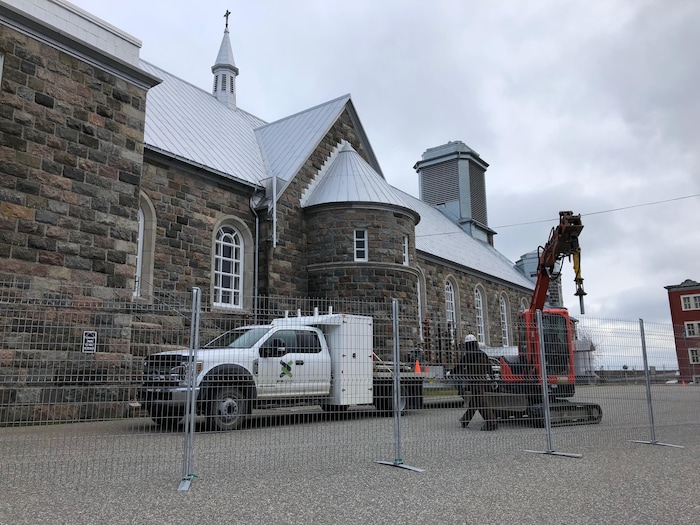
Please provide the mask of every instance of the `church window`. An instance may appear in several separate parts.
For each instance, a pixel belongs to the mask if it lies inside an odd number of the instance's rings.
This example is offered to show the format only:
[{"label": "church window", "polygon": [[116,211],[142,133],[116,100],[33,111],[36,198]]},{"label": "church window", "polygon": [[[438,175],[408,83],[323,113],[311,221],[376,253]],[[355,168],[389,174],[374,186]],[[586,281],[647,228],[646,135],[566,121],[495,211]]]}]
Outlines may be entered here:
[{"label": "church window", "polygon": [[368,261],[367,233],[367,230],[355,230],[354,235],[354,261],[364,262]]},{"label": "church window", "polygon": [[244,247],[242,237],[236,229],[229,225],[222,225],[217,232],[215,243],[214,293],[214,305],[232,308],[243,308],[243,257]]}]

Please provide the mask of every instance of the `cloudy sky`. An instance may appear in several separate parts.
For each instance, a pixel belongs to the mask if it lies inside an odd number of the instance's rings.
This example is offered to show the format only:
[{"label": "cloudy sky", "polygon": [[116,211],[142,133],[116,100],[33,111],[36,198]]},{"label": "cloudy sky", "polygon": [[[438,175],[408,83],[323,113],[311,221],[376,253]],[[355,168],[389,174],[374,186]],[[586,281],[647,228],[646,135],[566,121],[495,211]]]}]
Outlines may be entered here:
[{"label": "cloudy sky", "polygon": [[[418,197],[418,178],[413,168],[426,148],[461,139],[491,165],[487,174],[489,225],[497,231],[495,246],[513,261],[545,242],[562,209],[583,215],[582,260],[587,315],[607,319],[671,322],[665,286],[691,279],[700,281],[700,78],[700,2],[693,0],[384,0],[329,1],[325,0],[148,0],[73,0],[73,3],[143,41],[141,57],[207,91],[211,90],[213,65],[223,33],[225,10],[230,9],[230,34],[239,76],[237,82],[237,105],[269,122],[350,93],[387,181],[406,192]],[[564,271],[564,300],[574,313],[579,313],[570,263]]]}]

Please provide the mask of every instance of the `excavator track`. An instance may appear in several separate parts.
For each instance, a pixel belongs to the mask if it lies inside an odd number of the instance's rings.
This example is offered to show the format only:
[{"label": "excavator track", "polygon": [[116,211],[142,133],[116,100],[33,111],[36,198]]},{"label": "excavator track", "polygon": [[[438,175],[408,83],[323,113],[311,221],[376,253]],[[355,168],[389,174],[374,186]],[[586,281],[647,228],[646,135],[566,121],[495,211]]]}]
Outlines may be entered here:
[{"label": "excavator track", "polygon": [[[600,423],[602,419],[602,409],[598,404],[582,403],[562,400],[558,400],[550,405],[550,420],[552,426],[566,426],[596,424]],[[541,428],[545,426],[544,410],[544,405],[539,404],[528,407],[527,415],[528,419],[532,420],[534,426]]]}]

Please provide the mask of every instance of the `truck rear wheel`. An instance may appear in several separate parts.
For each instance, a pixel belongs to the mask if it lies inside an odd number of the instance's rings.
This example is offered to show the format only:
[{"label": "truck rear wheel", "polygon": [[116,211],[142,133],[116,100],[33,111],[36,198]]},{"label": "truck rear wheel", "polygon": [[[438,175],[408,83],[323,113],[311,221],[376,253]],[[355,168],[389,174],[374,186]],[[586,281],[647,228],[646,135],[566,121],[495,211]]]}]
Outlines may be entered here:
[{"label": "truck rear wheel", "polygon": [[226,431],[239,429],[250,412],[250,401],[246,399],[242,390],[238,388],[229,387],[225,387],[218,390],[208,404],[208,422],[210,427],[215,430]]}]

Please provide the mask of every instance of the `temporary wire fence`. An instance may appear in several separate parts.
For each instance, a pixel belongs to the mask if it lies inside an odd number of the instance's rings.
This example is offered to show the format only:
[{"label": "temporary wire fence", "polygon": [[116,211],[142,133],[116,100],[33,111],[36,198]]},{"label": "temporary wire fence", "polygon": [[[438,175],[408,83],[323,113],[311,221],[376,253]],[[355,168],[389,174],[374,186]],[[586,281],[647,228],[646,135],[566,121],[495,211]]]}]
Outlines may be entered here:
[{"label": "temporary wire fence", "polygon": [[[76,483],[134,476],[190,482],[204,476],[290,469],[325,457],[337,465],[379,461],[428,469],[435,451],[447,451],[458,461],[467,461],[474,451],[517,454],[530,450],[579,454],[594,453],[595,447],[644,441],[671,445],[679,430],[700,428],[700,390],[689,377],[678,376],[674,331],[670,324],[579,317],[571,322],[574,363],[568,363],[566,331],[556,324],[510,326],[514,342],[519,334],[542,335],[547,366],[551,424],[545,422],[541,377],[537,376],[536,347],[479,345],[489,358],[489,377],[463,383],[457,367],[466,349],[463,338],[472,331],[468,326],[451,328],[436,312],[421,320],[413,308],[391,301],[339,301],[267,297],[256,300],[257,309],[234,311],[212,308],[206,294],[194,303],[191,292],[168,292],[146,300],[88,286],[64,286],[41,292],[14,282],[0,285],[0,474],[5,479],[47,479]],[[498,430],[486,433],[483,406],[465,426],[459,420],[475,387],[494,412]],[[393,394],[397,372],[401,381],[400,398]],[[187,403],[187,392],[195,392],[194,403]],[[392,351],[398,346],[399,364]]]}]

